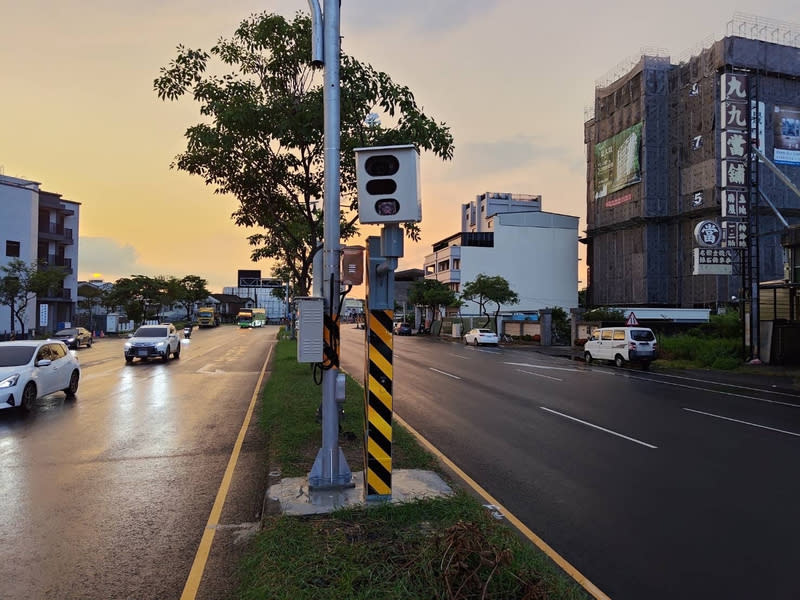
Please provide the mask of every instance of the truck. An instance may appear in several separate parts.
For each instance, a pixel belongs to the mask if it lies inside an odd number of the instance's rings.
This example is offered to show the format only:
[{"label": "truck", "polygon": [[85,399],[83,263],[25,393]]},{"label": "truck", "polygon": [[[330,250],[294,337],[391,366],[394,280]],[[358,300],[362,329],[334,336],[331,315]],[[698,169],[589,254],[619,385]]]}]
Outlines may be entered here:
[{"label": "truck", "polygon": [[267,319],[266,308],[252,308],[252,327],[265,327]]},{"label": "truck", "polygon": [[253,326],[253,309],[247,308],[241,308],[237,315],[237,322],[240,328],[249,328]]},{"label": "truck", "polygon": [[214,327],[219,326],[221,319],[219,312],[213,307],[202,307],[197,309],[198,319],[198,325],[200,328],[209,327]]}]

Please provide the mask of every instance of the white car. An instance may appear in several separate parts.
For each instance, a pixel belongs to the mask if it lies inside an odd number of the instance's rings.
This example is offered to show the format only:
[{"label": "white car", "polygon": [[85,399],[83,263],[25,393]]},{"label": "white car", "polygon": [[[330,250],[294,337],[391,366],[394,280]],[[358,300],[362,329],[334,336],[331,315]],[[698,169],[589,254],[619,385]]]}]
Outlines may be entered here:
[{"label": "white car", "polygon": [[62,390],[68,399],[74,398],[77,391],[81,373],[79,362],[63,342],[54,340],[39,340],[37,341],[22,341],[0,342],[0,409],[21,407],[25,410],[31,410],[37,399]]},{"label": "white car", "polygon": [[499,341],[498,335],[490,329],[476,328],[467,332],[464,336],[464,344],[472,344],[476,346],[484,344],[498,345]]},{"label": "white car", "polygon": [[124,345],[124,354],[126,362],[131,363],[136,357],[145,360],[152,357],[159,358],[166,362],[171,353],[177,360],[180,356],[180,339],[174,325],[170,323],[155,325],[144,325],[138,328],[128,341]]},{"label": "white car", "polygon": [[592,337],[584,344],[584,355],[585,361],[588,365],[594,360],[600,360],[613,361],[617,367],[623,367],[627,362],[640,363],[642,370],[647,370],[651,362],[658,358],[658,346],[656,338],[652,330],[646,327],[630,326],[601,328],[592,332]]}]

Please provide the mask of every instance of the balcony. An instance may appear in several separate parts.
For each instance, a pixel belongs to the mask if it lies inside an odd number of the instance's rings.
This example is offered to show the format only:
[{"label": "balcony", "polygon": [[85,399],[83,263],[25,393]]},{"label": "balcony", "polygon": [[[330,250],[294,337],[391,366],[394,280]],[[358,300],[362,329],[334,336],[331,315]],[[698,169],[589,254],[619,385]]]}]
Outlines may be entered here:
[{"label": "balcony", "polygon": [[51,268],[58,267],[64,269],[66,274],[73,274],[72,263],[72,259],[70,258],[59,257],[55,255],[48,255],[47,259],[40,264],[45,268]]},{"label": "balcony", "polygon": [[40,225],[38,232],[40,239],[52,240],[70,244],[74,243],[73,234],[73,230],[70,228],[65,228],[63,225],[55,223],[49,223],[45,225]]},{"label": "balcony", "polygon": [[67,288],[62,288],[58,289],[49,290],[44,294],[39,296],[38,299],[40,301],[57,301],[55,302],[64,301],[69,302],[72,300],[71,295],[71,290]]}]

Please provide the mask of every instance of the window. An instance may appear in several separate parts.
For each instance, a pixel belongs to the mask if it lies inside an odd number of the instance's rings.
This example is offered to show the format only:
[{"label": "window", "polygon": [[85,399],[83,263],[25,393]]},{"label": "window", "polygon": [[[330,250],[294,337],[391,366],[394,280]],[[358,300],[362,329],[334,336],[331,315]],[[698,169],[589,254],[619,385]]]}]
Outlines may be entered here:
[{"label": "window", "polygon": [[614,330],[614,334],[613,339],[616,340],[620,340],[624,341],[625,339],[625,330]]},{"label": "window", "polygon": [[11,257],[20,257],[20,242],[16,241],[6,240],[6,256]]},{"label": "window", "polygon": [[605,330],[601,330],[601,339],[605,341],[609,341],[612,339],[613,331],[614,330],[607,329],[603,329]]}]

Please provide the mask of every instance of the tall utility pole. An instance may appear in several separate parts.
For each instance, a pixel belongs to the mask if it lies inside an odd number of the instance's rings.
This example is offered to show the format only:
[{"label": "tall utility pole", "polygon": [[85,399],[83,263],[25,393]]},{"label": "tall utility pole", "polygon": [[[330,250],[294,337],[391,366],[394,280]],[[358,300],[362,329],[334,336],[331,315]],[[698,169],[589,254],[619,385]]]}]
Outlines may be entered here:
[{"label": "tall utility pole", "polygon": [[352,475],[342,450],[338,445],[339,417],[336,396],[339,377],[339,324],[338,320],[340,288],[340,230],[339,226],[340,202],[340,0],[323,0],[324,8],[321,12],[319,0],[308,0],[312,16],[312,63],[324,65],[324,187],[323,210],[324,224],[322,289],[326,314],[325,323],[325,357],[322,384],[322,447],[319,451],[309,476],[309,486],[316,489],[351,486]]}]

